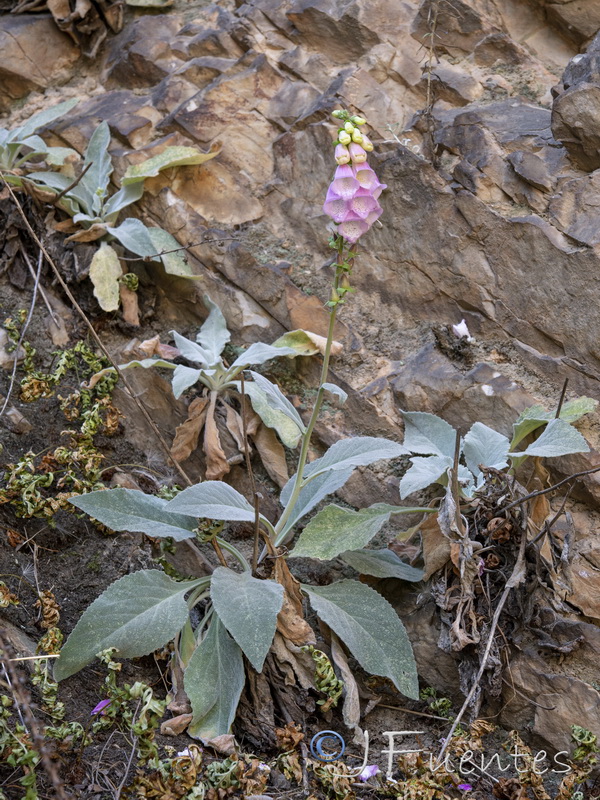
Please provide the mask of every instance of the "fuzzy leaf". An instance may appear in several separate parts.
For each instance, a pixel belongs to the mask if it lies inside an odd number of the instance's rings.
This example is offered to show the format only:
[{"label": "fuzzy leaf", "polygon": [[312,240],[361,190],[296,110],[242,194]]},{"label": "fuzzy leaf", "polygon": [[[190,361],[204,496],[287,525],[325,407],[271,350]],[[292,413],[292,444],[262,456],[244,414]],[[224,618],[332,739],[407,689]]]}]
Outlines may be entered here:
[{"label": "fuzzy leaf", "polygon": [[[555,418],[556,411],[547,411],[540,405],[534,405],[524,410],[513,425],[513,437],[509,449],[514,450],[518,443],[533,431]],[[580,397],[563,403],[559,418],[569,423],[573,423],[586,414],[591,413],[597,408],[598,401],[585,397]]]},{"label": "fuzzy leaf", "polygon": [[[244,382],[244,392],[250,399],[254,410],[268,427],[272,428],[276,431],[284,445],[291,449],[296,447],[304,429],[304,424],[300,429],[294,418],[275,401],[274,394],[267,394],[258,382]],[[241,394],[241,382],[236,382],[236,387]]]},{"label": "fuzzy leaf", "polygon": [[207,367],[211,366],[210,362],[211,354],[197,343],[190,340],[173,330],[170,332],[174,339],[176,347],[178,348],[182,356],[195,363],[199,364],[203,367]]},{"label": "fuzzy leaf", "polygon": [[108,490],[100,490],[77,496],[71,499],[71,503],[114,531],[141,532],[154,537],[171,537],[178,541],[188,538],[193,538],[196,524],[190,517],[173,513],[166,510],[167,500],[136,490],[117,488]]},{"label": "fuzzy leaf", "polygon": [[371,437],[352,437],[339,440],[330,447],[322,457],[307,464],[304,470],[304,478],[332,470],[344,470],[350,467],[366,466],[383,459],[391,459],[410,453],[405,447],[393,441],[381,438]]},{"label": "fuzzy leaf", "polygon": [[380,578],[395,578],[412,582],[423,581],[423,571],[415,568],[403,561],[391,550],[387,548],[375,550],[365,550],[365,549],[343,552],[340,557],[359,573]]},{"label": "fuzzy leaf", "polygon": [[[327,342],[326,338],[302,329],[298,329],[284,334],[272,344],[276,347],[286,347],[291,348],[296,351],[296,355],[305,356],[310,356],[319,353],[324,354]],[[342,349],[342,345],[338,342],[333,342],[331,350],[332,354],[338,354]]]},{"label": "fuzzy leaf", "polygon": [[218,155],[218,152],[203,153],[193,147],[171,146],[165,148],[161,153],[146,160],[140,164],[128,166],[121,182],[123,186],[157,176],[161,170],[181,166],[202,164]]},{"label": "fuzzy leaf", "polygon": [[[175,250],[181,247],[180,243],[169,233],[161,228],[155,227],[148,227],[147,231],[153,246],[155,248],[154,252],[158,254],[166,272],[172,275],[188,278],[197,278],[190,266],[185,259],[184,254],[185,250]],[[130,187],[138,186],[142,186],[142,184],[129,184]]]},{"label": "fuzzy leaf", "polygon": [[549,457],[556,457],[574,453],[589,452],[589,447],[585,439],[573,426],[561,419],[553,419],[547,425],[545,429],[538,439],[521,452],[509,453],[510,457],[520,458],[524,456]]},{"label": "fuzzy leaf", "polygon": [[172,381],[172,388],[174,396],[177,400],[181,396],[183,392],[199,381],[203,371],[195,369],[182,365],[177,365],[173,374]]},{"label": "fuzzy leaf", "polygon": [[446,421],[435,415],[423,412],[406,412],[402,411],[405,427],[404,446],[412,453],[441,456],[453,458],[456,444],[456,432]]},{"label": "fuzzy leaf", "polygon": [[108,227],[107,232],[119,241],[122,245],[133,253],[141,257],[152,257],[151,261],[160,261],[156,254],[156,250],[149,234],[148,229],[140,220],[132,218],[127,218],[117,227]]},{"label": "fuzzy leaf", "polygon": [[205,481],[187,488],[167,503],[167,510],[200,518],[215,519],[233,521],[254,521],[255,517],[254,509],[242,495],[229,485],[219,481]]},{"label": "fuzzy leaf", "polygon": [[263,391],[267,397],[267,401],[271,407],[278,409],[286,414],[289,418],[295,422],[303,433],[306,429],[303,420],[297,410],[281,391],[278,386],[259,373],[250,370],[248,371],[254,381]]},{"label": "fuzzy leaf", "polygon": [[463,447],[463,451],[468,468],[476,476],[480,475],[479,464],[501,470],[508,465],[507,459],[509,448],[509,442],[508,438],[480,422],[475,422],[465,437]]},{"label": "fuzzy leaf", "polygon": [[123,274],[120,261],[114,249],[108,244],[103,242],[93,256],[89,271],[89,276],[94,286],[94,295],[98,301],[103,311],[114,311],[118,309],[120,304],[119,281]]},{"label": "fuzzy leaf", "polygon": [[232,364],[230,369],[244,368],[251,365],[260,365],[273,358],[284,356],[290,356],[294,357],[298,355],[296,350],[289,347],[278,347],[260,342],[250,344],[247,350],[240,355]]},{"label": "fuzzy leaf", "polygon": [[9,141],[21,141],[27,138],[33,134],[39,129],[48,125],[65,114],[73,108],[80,101],[77,99],[71,99],[48,108],[28,118],[22,126],[9,133]]},{"label": "fuzzy leaf", "polygon": [[417,672],[411,645],[403,625],[393,608],[385,599],[369,586],[353,580],[344,580],[327,586],[303,586],[312,606],[320,618],[337,634],[363,668],[369,673],[389,678],[401,693],[416,700],[419,696]]},{"label": "fuzzy leaf", "polygon": [[344,551],[362,549],[381,529],[384,524],[388,522],[392,514],[424,512],[430,510],[421,508],[407,508],[381,503],[355,511],[332,504],[319,511],[308,523],[302,532],[291,554],[294,557],[306,557],[321,560],[331,560]]},{"label": "fuzzy leaf", "polygon": [[141,198],[143,193],[143,184],[139,185],[123,186],[119,191],[112,195],[105,204],[103,211],[104,220],[114,215],[114,222],[118,214],[122,209],[135,202]]},{"label": "fuzzy leaf", "polygon": [[283,587],[275,581],[255,579],[250,572],[237,573],[225,567],[219,567],[212,573],[211,588],[211,598],[215,609],[220,619],[249,660],[256,671],[261,672],[267,654],[273,641],[277,624],[277,617],[283,602]]},{"label": "fuzzy leaf", "polygon": [[186,733],[197,739],[210,740],[229,731],[234,719],[239,700],[245,681],[245,672],[241,650],[229,634],[219,618],[214,616],[205,637],[193,653],[185,670],[184,687],[192,706],[193,718]]},{"label": "fuzzy leaf", "polygon": [[231,336],[227,328],[227,324],[225,318],[220,309],[211,299],[208,295],[204,295],[203,299],[206,307],[209,311],[209,314],[199,331],[196,337],[197,343],[208,353],[209,363],[210,366],[218,363],[225,346],[230,340]]},{"label": "fuzzy leaf", "polygon": [[404,499],[411,494],[439,481],[445,474],[452,465],[453,459],[449,457],[437,456],[430,457],[416,457],[411,459],[412,464],[400,481],[400,498]]},{"label": "fuzzy leaf", "polygon": [[184,597],[189,590],[209,581],[205,578],[177,583],[160,570],[143,570],[125,576],[112,584],[86,609],[62,649],[54,670],[55,680],[62,680],[77,672],[92,661],[98,652],[114,646],[120,658],[132,658],[146,655],[170,641],[181,629],[188,618],[188,609]]},{"label": "fuzzy leaf", "polygon": [[102,121],[91,136],[84,155],[84,166],[91,163],[91,166],[82,177],[79,184],[92,195],[92,208],[95,213],[99,213],[103,206],[113,168],[111,159],[108,149],[110,145],[110,131],[107,121]]},{"label": "fuzzy leaf", "polygon": [[[295,524],[327,496],[342,487],[353,473],[354,466],[344,470],[325,472],[313,479],[301,489],[293,510],[289,518],[279,534],[276,543],[278,545],[285,543],[291,538],[291,531]],[[293,476],[284,487],[280,496],[280,503],[287,505],[291,497],[295,476]]]},{"label": "fuzzy leaf", "polygon": [[337,385],[330,383],[324,383],[322,386],[326,391],[333,395],[338,399],[341,404],[345,403],[348,397],[347,393]]}]

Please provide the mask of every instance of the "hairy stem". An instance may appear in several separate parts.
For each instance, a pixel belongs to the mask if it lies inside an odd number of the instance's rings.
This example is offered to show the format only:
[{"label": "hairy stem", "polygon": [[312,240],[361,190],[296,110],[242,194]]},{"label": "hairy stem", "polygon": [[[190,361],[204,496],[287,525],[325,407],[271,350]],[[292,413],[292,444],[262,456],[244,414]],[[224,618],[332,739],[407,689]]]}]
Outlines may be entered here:
[{"label": "hairy stem", "polygon": [[[303,477],[304,468],[306,464],[311,438],[323,403],[325,391],[323,387],[327,380],[332,345],[338,305],[336,302],[330,309],[329,325],[323,361],[319,388],[311,416],[306,430],[303,437],[299,460],[291,497],[282,516],[277,523],[275,527],[276,534],[275,545],[280,544],[281,533],[294,508],[304,484]],[[339,288],[340,279],[343,273],[344,255],[343,257],[344,241],[340,235],[337,246],[338,254],[334,279],[332,296],[335,297]]]}]

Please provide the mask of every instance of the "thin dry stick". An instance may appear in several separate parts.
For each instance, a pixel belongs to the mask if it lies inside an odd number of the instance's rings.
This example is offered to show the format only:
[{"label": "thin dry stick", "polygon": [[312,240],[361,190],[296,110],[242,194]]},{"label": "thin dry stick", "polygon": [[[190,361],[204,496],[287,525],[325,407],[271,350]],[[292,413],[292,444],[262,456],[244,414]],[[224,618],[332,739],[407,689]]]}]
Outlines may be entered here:
[{"label": "thin dry stick", "polygon": [[[15,382],[18,363],[19,350],[24,340],[25,335],[32,318],[36,302],[42,263],[42,251],[40,248],[40,253],[38,259],[38,268],[35,277],[33,293],[28,314],[24,324],[21,329],[18,341],[16,346],[12,372],[9,387],[0,412],[0,417],[4,414],[9,402]],[[4,181],[11,192],[9,185]]]},{"label": "thin dry stick", "polygon": [[563,385],[560,396],[555,416],[557,420],[560,416],[560,415],[564,401],[567,388],[569,382],[569,378],[566,378]]},{"label": "thin dry stick", "polygon": [[409,709],[405,707],[388,705],[386,704],[379,703],[373,708],[385,708],[393,710],[397,710],[410,715],[419,716],[432,719],[440,720],[446,722],[449,720],[445,717],[443,717],[436,715],[434,715],[423,712],[419,712]]},{"label": "thin dry stick", "polygon": [[92,166],[94,162],[89,162],[85,167],[77,178],[70,184],[64,189],[55,196],[50,202],[55,205],[60,201],[60,199],[70,191],[77,186],[87,172]]},{"label": "thin dry stick", "polygon": [[[55,313],[41,284],[38,287],[40,294],[55,325],[58,327],[59,321]],[[25,248],[21,244],[20,251],[22,256],[34,281],[36,280],[36,273],[26,252]]]},{"label": "thin dry stick", "polygon": [[591,474],[595,473],[600,471],[600,466],[596,466],[596,467],[573,474],[548,488],[531,493],[520,498],[505,506],[497,512],[499,514],[511,509],[531,499],[554,491],[569,481]]},{"label": "thin dry stick", "polygon": [[59,776],[54,763],[49,756],[45,744],[45,740],[40,730],[39,724],[32,711],[31,700],[25,693],[22,687],[20,678],[7,655],[6,643],[0,631],[0,654],[6,674],[10,681],[16,708],[24,717],[27,723],[26,727],[31,737],[32,744],[39,755],[44,770],[49,778],[55,793],[56,800],[68,800],[63,783]]},{"label": "thin dry stick", "polygon": [[187,485],[191,486],[192,482],[186,472],[170,453],[170,448],[146,408],[135,393],[125,377],[123,372],[115,362],[97,334],[88,318],[77,302],[54,262],[29,222],[17,197],[9,184],[0,175],[14,202],[30,234],[40,249],[53,271],[62,288],[89,331],[92,337],[102,352],[112,365],[132,398],[159,441],[168,459],[174,466]]},{"label": "thin dry stick", "polygon": [[199,242],[167,250],[163,250],[157,253],[151,255],[131,257],[120,257],[120,260],[125,261],[139,261],[148,262],[165,255],[181,251],[182,250],[186,250],[206,244],[225,241],[239,241],[238,237],[219,237],[219,238],[203,240]]},{"label": "thin dry stick", "polygon": [[507,582],[493,617],[486,646],[477,675],[467,696],[458,714],[454,720],[450,730],[437,757],[437,763],[440,764],[455,731],[466,711],[478,687],[486,667],[501,614],[510,590],[521,583],[525,575],[525,553],[527,542],[526,526],[524,522],[518,556],[512,573]]}]

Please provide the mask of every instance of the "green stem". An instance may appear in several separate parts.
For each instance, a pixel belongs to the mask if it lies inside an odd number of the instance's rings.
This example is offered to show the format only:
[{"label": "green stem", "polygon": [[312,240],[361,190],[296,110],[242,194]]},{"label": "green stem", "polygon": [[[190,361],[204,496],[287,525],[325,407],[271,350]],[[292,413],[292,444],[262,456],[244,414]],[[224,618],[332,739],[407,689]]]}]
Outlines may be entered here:
[{"label": "green stem", "polygon": [[220,537],[216,537],[216,539],[221,548],[231,554],[238,562],[244,571],[251,571],[251,567],[249,563],[244,556],[236,547]]},{"label": "green stem", "polygon": [[[311,416],[303,438],[295,480],[291,496],[282,516],[278,521],[275,527],[276,536],[275,541],[276,547],[280,542],[281,532],[292,513],[304,484],[303,473],[307,458],[311,439],[324,399],[325,390],[323,386],[327,381],[328,372],[338,305],[337,303],[330,308],[329,325],[323,361],[319,388]],[[339,287],[339,283],[342,272],[344,241],[340,235],[338,243],[338,256],[333,286],[335,296]]]}]

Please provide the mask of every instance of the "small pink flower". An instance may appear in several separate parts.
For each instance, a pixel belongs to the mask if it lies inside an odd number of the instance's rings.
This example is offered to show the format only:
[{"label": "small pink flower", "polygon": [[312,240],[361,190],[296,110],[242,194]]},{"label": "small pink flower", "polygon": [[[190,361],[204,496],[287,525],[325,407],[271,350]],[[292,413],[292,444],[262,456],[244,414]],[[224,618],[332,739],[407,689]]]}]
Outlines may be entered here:
[{"label": "small pink flower", "polygon": [[353,142],[348,147],[348,148],[353,164],[364,164],[367,160],[367,154],[361,145]]},{"label": "small pink flower", "polygon": [[369,193],[364,190],[359,190],[355,196],[349,202],[349,209],[361,219],[366,220],[379,206],[376,199]]},{"label": "small pink flower", "polygon": [[384,188],[387,188],[387,185],[381,183],[373,169],[367,164],[367,163],[354,167],[354,175],[360,185],[360,187],[366,189],[377,199]]},{"label": "small pink flower", "polygon": [[466,783],[464,784],[459,784],[457,787],[459,790],[467,792],[472,790],[473,788],[471,784]]},{"label": "small pink flower", "polygon": [[330,188],[340,197],[347,199],[351,199],[356,193],[359,187],[359,182],[355,177],[351,165],[341,165],[337,167],[333,181]]},{"label": "small pink flower", "polygon": [[365,782],[379,773],[379,767],[376,765],[366,765],[363,769],[359,775],[358,774],[358,779],[363,782]]},{"label": "small pink flower", "polygon": [[369,225],[364,221],[359,218],[354,219],[347,219],[339,225],[338,232],[342,237],[352,244],[356,243],[361,236],[368,231]]},{"label": "small pink flower", "polygon": [[341,143],[336,146],[335,151],[335,159],[338,165],[344,165],[350,163],[350,153],[347,147]]},{"label": "small pink flower", "polygon": [[339,223],[345,220],[348,210],[348,201],[336,194],[331,187],[328,190],[323,210],[334,222]]}]

